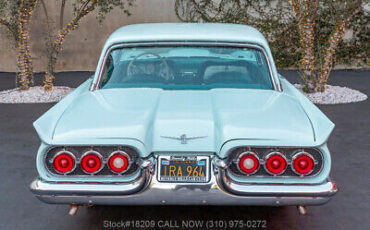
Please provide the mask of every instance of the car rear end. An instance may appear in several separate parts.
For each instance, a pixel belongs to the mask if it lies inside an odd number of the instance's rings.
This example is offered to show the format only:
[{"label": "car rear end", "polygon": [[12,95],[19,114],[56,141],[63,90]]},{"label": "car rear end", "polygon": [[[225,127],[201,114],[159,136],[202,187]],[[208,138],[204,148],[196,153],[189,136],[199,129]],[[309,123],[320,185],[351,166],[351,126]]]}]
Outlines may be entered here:
[{"label": "car rear end", "polygon": [[330,158],[325,146],[321,148],[265,147],[239,146],[229,150],[226,159],[219,158],[216,153],[209,153],[155,152],[144,158],[140,157],[138,150],[131,146],[68,146],[48,148],[40,148],[43,163],[41,167],[51,176],[47,181],[41,178],[36,179],[31,185],[31,190],[41,200],[48,203],[88,205],[158,205],[162,204],[171,205],[264,205],[273,206],[296,205],[318,205],[326,203],[337,191],[337,187],[327,176],[330,165]]}]

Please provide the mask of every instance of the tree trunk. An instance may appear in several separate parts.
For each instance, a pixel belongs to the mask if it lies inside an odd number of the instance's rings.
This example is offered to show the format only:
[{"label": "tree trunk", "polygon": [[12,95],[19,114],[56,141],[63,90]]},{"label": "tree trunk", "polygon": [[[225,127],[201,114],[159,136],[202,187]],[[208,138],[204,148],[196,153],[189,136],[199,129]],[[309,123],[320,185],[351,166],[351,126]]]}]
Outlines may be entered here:
[{"label": "tree trunk", "polygon": [[302,76],[301,76],[305,84],[305,89],[307,92],[311,92],[315,89],[316,83],[315,61],[314,50],[314,24],[309,17],[303,24],[302,22],[301,29],[301,40],[300,40],[303,50],[301,63],[301,67],[303,71]]},{"label": "tree trunk", "polygon": [[64,42],[65,36],[70,32],[65,28],[61,30],[59,30],[58,35],[55,41],[51,44],[49,54],[47,70],[44,77],[43,86],[46,91],[50,91],[53,89],[54,85],[55,75],[54,76],[55,72],[54,73],[56,61],[58,57],[59,52],[62,50],[63,40]]},{"label": "tree trunk", "polygon": [[335,30],[333,34],[331,36],[329,40],[329,45],[327,49],[326,50],[324,58],[324,63],[319,73],[319,75],[315,90],[315,91],[322,92],[324,91],[330,74],[333,62],[333,57],[337,48],[339,44],[339,43],[344,35],[345,29],[345,21],[342,21]]},{"label": "tree trunk", "polygon": [[53,89],[54,85],[54,81],[55,77],[54,74],[55,62],[56,64],[56,59],[53,54],[55,52],[51,51],[50,56],[48,59],[48,63],[47,70],[45,73],[44,79],[43,82],[43,86],[45,90],[46,91],[50,91]]},{"label": "tree trunk", "polygon": [[[90,6],[88,5],[91,1],[86,1],[71,22],[67,24],[64,28],[59,29],[57,37],[54,41],[50,48],[52,49],[50,52],[50,56],[48,62],[48,70],[45,74],[44,79],[44,88],[47,92],[53,89],[55,76],[54,75],[54,70],[58,55],[62,49],[63,47],[63,42],[65,38],[72,30],[76,29],[81,19],[95,9],[97,2],[93,1]],[[64,9],[64,5],[62,5],[63,10]],[[61,25],[63,25],[62,22]]]},{"label": "tree trunk", "polygon": [[302,50],[302,57],[300,62],[300,66],[302,70],[301,77],[303,81],[303,90],[307,92],[313,92],[316,87],[316,77],[317,79],[315,68],[314,40],[314,17],[316,13],[318,6],[318,1],[312,1],[308,0],[301,2],[297,0],[290,0],[292,7],[294,15],[298,23],[298,28],[300,35],[300,42]]},{"label": "tree trunk", "polygon": [[362,5],[360,2],[358,5],[348,17],[340,21],[337,25],[334,31],[331,35],[329,41],[329,45],[327,49],[326,50],[323,62],[323,65],[319,73],[318,80],[317,84],[316,85],[315,91],[323,92],[327,83],[332,68],[334,56],[337,48],[343,37],[350,21],[358,12],[362,10]]},{"label": "tree trunk", "polygon": [[18,51],[17,62],[18,72],[16,82],[17,86],[22,90],[26,90],[29,89],[30,85],[29,78],[27,71],[27,65],[25,60],[26,56],[25,57],[26,50],[25,46],[24,23],[20,21],[19,25],[21,33],[19,35],[20,37],[18,45]]},{"label": "tree trunk", "polygon": [[37,0],[32,0],[28,2],[22,1],[23,6],[18,12],[18,22],[19,20],[18,28],[19,32],[18,37],[18,54],[17,58],[18,62],[18,73],[16,77],[16,82],[18,87],[22,90],[26,90],[30,88],[34,84],[33,75],[33,70],[31,57],[30,52],[30,42],[29,33],[30,29],[29,24],[32,13],[37,3]]},{"label": "tree trunk", "polygon": [[27,59],[31,58],[30,57],[29,52],[29,16],[22,16],[20,21],[19,23],[19,27],[20,35],[19,33],[18,54],[18,68],[17,83],[18,87],[22,90],[26,90],[30,87],[32,82],[31,77],[32,79],[32,73],[30,73],[30,69],[31,69],[29,65],[33,63]]},{"label": "tree trunk", "polygon": [[[54,73],[54,68],[56,60],[54,57],[55,49],[54,50],[54,45],[51,33],[50,23],[47,9],[44,0],[40,0],[45,16],[46,21],[47,25],[47,40],[45,44],[46,46],[46,52],[48,60],[47,66],[47,70],[45,73],[43,81],[43,86],[46,91],[51,91],[54,85],[54,78],[55,80]],[[65,0],[63,0],[62,5],[65,4]]]}]

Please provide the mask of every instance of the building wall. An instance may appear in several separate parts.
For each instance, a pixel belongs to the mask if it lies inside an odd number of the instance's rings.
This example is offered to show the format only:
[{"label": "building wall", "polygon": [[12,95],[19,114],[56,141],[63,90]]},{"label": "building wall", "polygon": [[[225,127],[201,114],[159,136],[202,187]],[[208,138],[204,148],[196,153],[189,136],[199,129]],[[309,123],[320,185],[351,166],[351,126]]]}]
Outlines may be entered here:
[{"label": "building wall", "polygon": [[[79,29],[70,33],[66,38],[64,42],[64,47],[60,55],[56,65],[56,71],[94,71],[102,48],[105,41],[112,32],[118,28],[128,24],[132,24],[154,22],[178,22],[174,9],[174,0],[136,0],[135,5],[131,10],[132,16],[127,16],[118,8],[113,10],[100,25],[94,14],[89,15],[84,18],[81,23]],[[46,29],[46,22],[43,8],[39,5],[33,15],[33,20],[31,26],[31,48],[34,67],[34,71],[39,72],[45,71],[47,63],[45,51]],[[7,38],[5,29],[0,27],[0,72],[12,72],[16,71],[16,56],[17,52],[12,41]],[[60,1],[50,0],[44,0],[54,28],[59,24]],[[72,19],[72,5],[66,5],[64,22],[65,24]]]},{"label": "building wall", "polygon": [[[99,23],[94,13],[90,14],[84,18],[80,24],[80,28],[70,33],[65,39],[63,49],[59,56],[56,66],[56,72],[63,71],[94,71],[103,45],[105,41],[112,32],[118,28],[130,24],[157,22],[179,22],[174,9],[175,0],[136,0],[134,8],[130,8],[131,16],[127,16],[118,8],[113,10],[102,23]],[[44,11],[40,3],[33,15],[33,19],[31,25],[31,53],[34,65],[34,72],[43,72],[46,70],[47,62],[45,47],[47,29],[46,19]],[[17,51],[14,46],[13,41],[8,38],[4,26],[0,26],[0,72],[13,72],[17,71],[16,62]],[[60,1],[54,0],[44,0],[50,20],[52,23],[51,27],[54,28],[53,34],[55,35],[59,26],[59,21]],[[73,18],[71,1],[67,1],[65,12],[64,24],[66,24]],[[360,68],[357,66],[336,65],[334,69],[356,68]],[[350,29],[346,34],[345,39],[350,39],[352,36]]]}]

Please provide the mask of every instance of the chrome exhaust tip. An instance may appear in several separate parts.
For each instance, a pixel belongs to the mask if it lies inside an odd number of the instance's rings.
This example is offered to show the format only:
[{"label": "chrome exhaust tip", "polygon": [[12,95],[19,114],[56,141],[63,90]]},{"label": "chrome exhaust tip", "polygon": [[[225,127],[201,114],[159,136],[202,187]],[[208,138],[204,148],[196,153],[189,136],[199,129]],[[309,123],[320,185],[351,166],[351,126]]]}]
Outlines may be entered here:
[{"label": "chrome exhaust tip", "polygon": [[68,214],[72,216],[76,215],[76,214],[78,210],[78,205],[76,204],[71,204],[69,209]]},{"label": "chrome exhaust tip", "polygon": [[306,206],[302,206],[300,205],[298,206],[297,207],[298,211],[300,215],[304,215],[307,214],[307,210]]}]

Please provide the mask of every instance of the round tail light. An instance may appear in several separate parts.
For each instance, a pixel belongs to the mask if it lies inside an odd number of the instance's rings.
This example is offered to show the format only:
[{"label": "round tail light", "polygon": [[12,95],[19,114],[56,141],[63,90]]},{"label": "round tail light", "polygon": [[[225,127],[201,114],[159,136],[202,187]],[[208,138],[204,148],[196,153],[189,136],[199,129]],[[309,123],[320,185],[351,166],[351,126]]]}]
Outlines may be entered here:
[{"label": "round tail light", "polygon": [[292,169],[296,174],[301,175],[308,175],[313,172],[314,166],[314,159],[311,155],[311,154],[305,152],[301,152],[296,154],[295,154],[292,159]]},{"label": "round tail light", "polygon": [[122,151],[114,151],[110,156],[108,161],[108,165],[111,171],[118,174],[121,173],[125,172],[128,169],[129,165],[129,158],[128,154]]},{"label": "round tail light", "polygon": [[259,168],[260,165],[258,156],[255,153],[251,152],[246,152],[241,154],[240,155],[238,161],[238,167],[241,172],[247,174],[253,174],[257,172]]},{"label": "round tail light", "polygon": [[73,154],[73,153],[67,151],[63,151],[56,154],[53,160],[53,166],[56,172],[60,174],[66,174],[72,172],[75,168],[75,161],[76,163],[75,157]]},{"label": "round tail light", "polygon": [[102,158],[101,154],[95,151],[90,151],[83,154],[80,161],[80,165],[83,171],[88,174],[94,174],[100,171],[102,168],[103,163],[102,162]]},{"label": "round tail light", "polygon": [[272,152],[266,156],[265,163],[265,168],[267,172],[273,175],[279,175],[285,172],[285,171],[287,167],[287,161],[285,157],[282,153],[278,152]]}]

